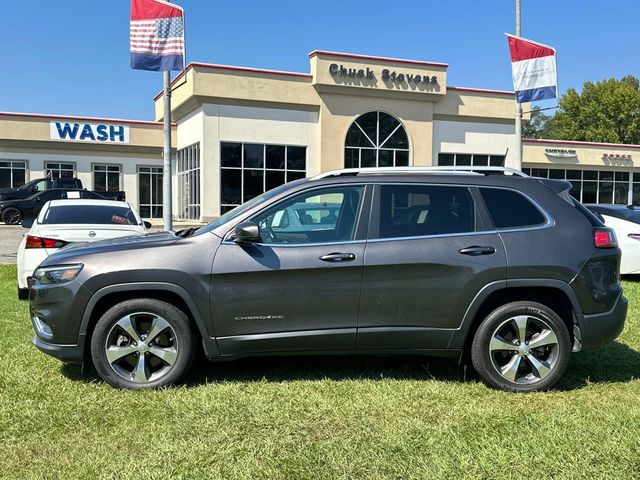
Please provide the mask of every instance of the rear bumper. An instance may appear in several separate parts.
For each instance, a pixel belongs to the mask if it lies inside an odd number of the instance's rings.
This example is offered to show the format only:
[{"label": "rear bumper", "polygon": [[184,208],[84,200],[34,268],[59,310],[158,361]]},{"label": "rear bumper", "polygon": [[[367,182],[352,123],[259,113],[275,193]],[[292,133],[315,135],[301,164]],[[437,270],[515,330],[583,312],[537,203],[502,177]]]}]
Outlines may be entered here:
[{"label": "rear bumper", "polygon": [[582,346],[581,349],[586,350],[598,348],[609,343],[618,337],[623,330],[628,308],[628,299],[621,293],[617,299],[612,309],[604,313],[589,315],[584,315],[578,319],[579,333]]}]

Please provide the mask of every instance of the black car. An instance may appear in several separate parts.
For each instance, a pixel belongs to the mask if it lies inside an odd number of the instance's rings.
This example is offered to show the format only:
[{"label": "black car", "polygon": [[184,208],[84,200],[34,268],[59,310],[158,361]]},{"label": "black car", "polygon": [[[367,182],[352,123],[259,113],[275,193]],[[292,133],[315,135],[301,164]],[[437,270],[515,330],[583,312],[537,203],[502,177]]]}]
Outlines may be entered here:
[{"label": "black car", "polygon": [[5,224],[16,225],[20,223],[27,218],[35,218],[38,214],[46,202],[52,200],[81,198],[84,199],[98,199],[103,200],[108,199],[103,196],[91,191],[86,190],[62,189],[50,189],[32,195],[23,199],[19,199],[0,201],[0,218]]},{"label": "black car", "polygon": [[[599,347],[615,339],[623,329],[627,308],[618,275],[620,256],[614,233],[569,194],[572,185],[566,181],[531,178],[507,169],[473,167],[474,173],[454,168],[397,168],[340,170],[284,185],[255,198],[201,229],[101,242],[70,248],[48,257],[34,273],[30,294],[30,314],[36,334],[34,342],[39,349],[66,362],[92,363],[105,381],[119,388],[156,388],[178,381],[186,375],[197,350],[201,349],[211,361],[257,355],[384,354],[408,353],[470,359],[482,379],[491,386],[510,391],[532,391],[550,388],[565,372],[571,352]],[[334,223],[310,216],[304,229],[275,229],[291,206],[302,203],[339,205]]]}]

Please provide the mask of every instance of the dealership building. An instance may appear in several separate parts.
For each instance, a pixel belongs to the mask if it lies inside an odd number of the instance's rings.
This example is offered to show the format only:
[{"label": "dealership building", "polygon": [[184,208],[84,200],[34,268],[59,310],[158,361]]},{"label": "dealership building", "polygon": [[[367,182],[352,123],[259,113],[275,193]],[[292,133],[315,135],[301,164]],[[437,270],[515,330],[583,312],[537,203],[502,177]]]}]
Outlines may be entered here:
[{"label": "dealership building", "polygon": [[[173,81],[174,217],[178,220],[206,222],[255,196],[285,182],[338,168],[436,165],[515,166],[515,98],[513,92],[449,86],[447,82],[448,64],[319,51],[309,54],[309,73],[279,71],[197,63],[192,63]],[[97,190],[123,190],[145,218],[162,218],[162,95],[155,97],[156,121],[144,121],[6,113],[0,113],[0,187],[17,186],[41,176],[78,176],[86,187]],[[572,194],[586,203],[629,203],[640,200],[640,169],[633,164],[640,155],[640,146],[547,140],[523,140],[523,171],[533,175],[572,181]]]}]

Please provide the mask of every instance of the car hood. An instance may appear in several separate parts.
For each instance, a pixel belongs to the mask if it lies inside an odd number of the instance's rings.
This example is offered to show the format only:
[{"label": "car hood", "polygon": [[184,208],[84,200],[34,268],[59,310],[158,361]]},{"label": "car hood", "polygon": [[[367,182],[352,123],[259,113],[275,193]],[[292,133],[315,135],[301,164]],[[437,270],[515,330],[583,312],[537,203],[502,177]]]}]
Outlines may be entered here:
[{"label": "car hood", "polygon": [[182,239],[169,232],[158,232],[140,236],[134,236],[110,239],[83,244],[70,246],[62,249],[47,258],[42,264],[42,266],[53,265],[64,263],[75,257],[84,257],[90,255],[96,255],[105,253],[126,251],[156,247],[172,244]]}]

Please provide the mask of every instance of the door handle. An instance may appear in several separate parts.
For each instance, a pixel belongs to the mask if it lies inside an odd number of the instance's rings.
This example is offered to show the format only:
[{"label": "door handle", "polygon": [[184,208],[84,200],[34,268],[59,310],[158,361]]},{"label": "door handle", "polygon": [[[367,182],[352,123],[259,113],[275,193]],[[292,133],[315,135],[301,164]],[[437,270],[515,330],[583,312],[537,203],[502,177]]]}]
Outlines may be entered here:
[{"label": "door handle", "polygon": [[328,262],[338,262],[351,261],[355,259],[356,255],[352,253],[341,253],[336,252],[328,254],[319,257],[320,260]]},{"label": "door handle", "polygon": [[458,253],[466,255],[475,256],[493,254],[496,252],[495,248],[490,246],[471,246],[459,250]]}]

